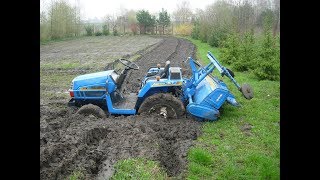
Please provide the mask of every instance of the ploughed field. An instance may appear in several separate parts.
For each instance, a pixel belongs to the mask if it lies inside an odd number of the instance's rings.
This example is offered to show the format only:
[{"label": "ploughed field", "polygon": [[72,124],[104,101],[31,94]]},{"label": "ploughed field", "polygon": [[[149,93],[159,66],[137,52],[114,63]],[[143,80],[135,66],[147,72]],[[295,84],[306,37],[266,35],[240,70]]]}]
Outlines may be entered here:
[{"label": "ploughed field", "polygon": [[77,109],[68,107],[69,95],[67,91],[73,78],[79,75],[105,70],[106,65],[114,60],[122,57],[134,61],[141,68],[137,70],[131,70],[124,81],[122,88],[126,93],[135,93],[139,91],[141,81],[149,67],[155,66],[159,63],[164,65],[167,60],[171,60],[171,66],[179,66],[183,68],[183,76],[190,76],[190,70],[182,61],[195,54],[195,46],[189,41],[172,37],[129,36],[125,37],[87,37],[78,39],[47,44],[40,46],[40,179],[67,179],[74,171],[80,171],[84,174],[86,179],[107,179],[114,173],[113,166],[118,160],[139,157],[144,157],[151,160],[159,161],[161,166],[165,169],[168,175],[174,177],[183,175],[186,167],[186,158],[188,149],[192,146],[193,141],[200,135],[200,123],[189,117],[178,119],[166,119],[156,116],[137,115],[133,116],[110,116],[106,118],[99,118],[92,116],[85,116],[75,113]]}]

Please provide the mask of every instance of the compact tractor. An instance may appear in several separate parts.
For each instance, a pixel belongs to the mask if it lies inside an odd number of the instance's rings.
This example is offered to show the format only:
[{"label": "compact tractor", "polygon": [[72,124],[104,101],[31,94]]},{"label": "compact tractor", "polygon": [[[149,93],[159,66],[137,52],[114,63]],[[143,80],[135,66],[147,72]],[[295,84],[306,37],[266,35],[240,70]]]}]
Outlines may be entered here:
[{"label": "compact tractor", "polygon": [[112,64],[113,68],[105,71],[77,76],[73,80],[69,91],[71,99],[67,105],[80,107],[77,113],[91,113],[97,116],[103,117],[107,114],[114,115],[133,115],[145,113],[150,114],[154,113],[162,116],[166,118],[179,118],[185,115],[190,115],[194,117],[198,120],[208,120],[210,121],[217,120],[220,115],[221,106],[226,102],[234,106],[239,106],[238,102],[222,80],[212,76],[213,69],[217,69],[221,75],[229,78],[246,99],[253,99],[253,92],[250,86],[246,84],[240,86],[234,78],[234,73],[227,68],[221,65],[211,52],[208,52],[207,56],[210,61],[206,66],[202,66],[199,62],[194,60],[190,57],[183,62],[189,61],[189,65],[192,71],[192,76],[188,78],[183,77],[181,67],[170,67],[170,61],[167,61],[164,67],[160,67],[160,64],[149,69],[142,80],[140,89],[138,93],[122,93],[121,90],[124,80],[130,70],[139,70],[138,64],[125,59],[118,59]]}]

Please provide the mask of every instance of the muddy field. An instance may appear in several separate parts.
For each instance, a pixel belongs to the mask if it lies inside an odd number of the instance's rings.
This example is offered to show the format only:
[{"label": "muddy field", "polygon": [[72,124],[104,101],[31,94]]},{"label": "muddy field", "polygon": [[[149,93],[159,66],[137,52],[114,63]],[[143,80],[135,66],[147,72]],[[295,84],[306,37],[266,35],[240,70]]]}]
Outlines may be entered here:
[{"label": "muddy field", "polygon": [[[159,161],[170,177],[182,176],[186,166],[186,155],[193,142],[200,134],[200,123],[190,118],[185,117],[181,119],[165,119],[160,117],[139,115],[135,116],[111,116],[107,118],[97,118],[93,116],[86,116],[75,114],[76,109],[68,108],[66,104],[70,98],[66,92],[73,78],[78,75],[104,69],[106,64],[117,57],[135,58],[137,63],[141,68],[137,71],[131,71],[126,78],[123,85],[123,93],[139,92],[140,81],[150,66],[154,66],[158,63],[164,64],[166,60],[170,60],[172,65],[183,66],[185,75],[190,75],[190,70],[181,62],[190,56],[194,57],[195,49],[194,45],[187,40],[170,37],[129,37],[118,37],[117,42],[110,39],[83,39],[78,41],[64,42],[41,46],[41,66],[40,75],[41,79],[40,118],[40,179],[64,179],[70,176],[74,171],[80,171],[89,179],[108,179],[114,173],[113,166],[118,160],[134,157],[145,157],[149,159]],[[94,62],[97,55],[99,60]],[[86,55],[80,53],[88,53]]]}]

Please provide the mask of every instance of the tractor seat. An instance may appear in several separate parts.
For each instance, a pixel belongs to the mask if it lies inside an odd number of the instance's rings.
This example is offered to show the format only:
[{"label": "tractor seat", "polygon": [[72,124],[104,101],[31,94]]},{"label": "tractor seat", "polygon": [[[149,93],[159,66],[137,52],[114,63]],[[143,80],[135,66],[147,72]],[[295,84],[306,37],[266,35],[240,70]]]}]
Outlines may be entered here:
[{"label": "tractor seat", "polygon": [[164,70],[159,72],[159,75],[161,79],[166,78],[168,78],[170,65],[170,61],[166,61],[166,63],[164,69]]},{"label": "tractor seat", "polygon": [[111,76],[115,83],[118,81],[119,75],[115,72],[113,71],[111,74]]},{"label": "tractor seat", "polygon": [[156,76],[159,72],[154,71],[154,72],[147,73],[146,77],[149,77]]},{"label": "tractor seat", "polygon": [[111,75],[111,77],[114,81],[117,86],[118,89],[120,89],[123,82],[125,78],[126,74],[125,73],[127,72],[122,72],[119,76],[116,72],[112,72]]}]

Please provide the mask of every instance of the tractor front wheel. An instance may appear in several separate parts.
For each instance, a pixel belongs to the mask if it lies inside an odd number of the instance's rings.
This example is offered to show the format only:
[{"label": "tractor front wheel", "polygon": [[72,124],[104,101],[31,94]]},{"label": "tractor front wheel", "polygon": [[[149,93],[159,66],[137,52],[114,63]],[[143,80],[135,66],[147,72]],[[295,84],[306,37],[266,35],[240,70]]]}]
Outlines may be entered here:
[{"label": "tractor front wheel", "polygon": [[76,113],[78,114],[87,115],[94,115],[96,117],[101,118],[105,118],[106,116],[106,114],[99,106],[91,104],[86,104],[88,105],[84,105],[80,108],[79,109]]},{"label": "tractor front wheel", "polygon": [[166,118],[180,118],[185,112],[185,108],[182,102],[177,98],[171,94],[165,93],[157,93],[159,94],[152,95],[146,98],[141,105],[138,111],[139,115],[144,113],[149,114],[154,114],[162,116]]}]

